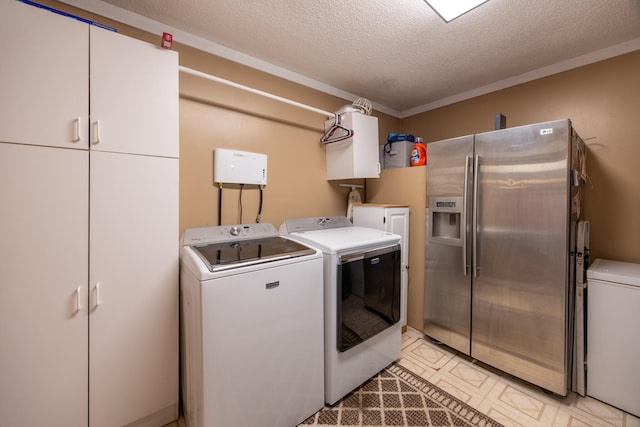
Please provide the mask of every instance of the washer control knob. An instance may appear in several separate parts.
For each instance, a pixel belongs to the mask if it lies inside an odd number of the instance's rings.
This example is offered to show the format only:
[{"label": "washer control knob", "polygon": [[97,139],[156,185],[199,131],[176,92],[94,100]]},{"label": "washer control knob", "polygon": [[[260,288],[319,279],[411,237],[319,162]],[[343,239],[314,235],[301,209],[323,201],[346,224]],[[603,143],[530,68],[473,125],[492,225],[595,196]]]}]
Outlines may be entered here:
[{"label": "washer control knob", "polygon": [[240,234],[241,230],[241,228],[237,226],[232,226],[230,229],[230,234],[234,236],[238,236]]}]

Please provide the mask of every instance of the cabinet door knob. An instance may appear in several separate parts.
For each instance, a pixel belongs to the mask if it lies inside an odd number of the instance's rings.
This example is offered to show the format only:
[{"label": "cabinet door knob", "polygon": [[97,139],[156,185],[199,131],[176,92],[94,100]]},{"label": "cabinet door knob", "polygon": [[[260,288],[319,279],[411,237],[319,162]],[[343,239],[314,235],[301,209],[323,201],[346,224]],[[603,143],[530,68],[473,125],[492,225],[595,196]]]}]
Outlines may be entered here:
[{"label": "cabinet door knob", "polygon": [[73,135],[72,142],[80,142],[82,138],[81,137],[81,118],[79,117],[73,120]]},{"label": "cabinet door knob", "polygon": [[77,287],[74,293],[75,295],[74,301],[73,314],[75,314],[79,312],[82,308],[81,291],[82,287],[80,286],[78,287]]},{"label": "cabinet door knob", "polygon": [[101,284],[99,281],[95,286],[93,295],[94,299],[93,304],[93,309],[96,309],[102,302],[100,292]]},{"label": "cabinet door knob", "polygon": [[91,142],[93,145],[97,144],[101,142],[100,131],[100,120],[96,120],[93,124],[93,138]]}]

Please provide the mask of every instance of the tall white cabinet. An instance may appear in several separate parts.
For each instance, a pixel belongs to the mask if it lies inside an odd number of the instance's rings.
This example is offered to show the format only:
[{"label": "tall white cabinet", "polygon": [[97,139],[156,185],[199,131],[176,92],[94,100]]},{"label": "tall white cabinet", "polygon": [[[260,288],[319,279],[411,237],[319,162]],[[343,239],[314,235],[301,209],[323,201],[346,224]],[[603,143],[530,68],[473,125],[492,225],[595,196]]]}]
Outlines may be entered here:
[{"label": "tall white cabinet", "polygon": [[353,206],[353,223],[356,225],[378,229],[393,233],[401,236],[401,316],[400,320],[403,330],[407,324],[407,304],[408,282],[409,256],[409,207],[406,205],[394,204],[358,204]]},{"label": "tall white cabinet", "polygon": [[15,1],[0,2],[0,35],[6,42],[3,49],[0,88],[0,231],[0,406],[0,426],[62,425],[67,426],[161,426],[178,418],[178,54],[118,34]]}]

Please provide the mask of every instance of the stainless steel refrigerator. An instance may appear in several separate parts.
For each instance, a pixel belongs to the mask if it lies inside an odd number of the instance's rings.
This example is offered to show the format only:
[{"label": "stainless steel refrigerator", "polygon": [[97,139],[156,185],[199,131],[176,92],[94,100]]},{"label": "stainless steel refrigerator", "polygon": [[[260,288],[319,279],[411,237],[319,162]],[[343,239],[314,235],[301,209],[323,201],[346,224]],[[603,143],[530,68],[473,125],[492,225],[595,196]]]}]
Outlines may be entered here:
[{"label": "stainless steel refrigerator", "polygon": [[584,166],[585,146],[567,119],[489,132],[428,143],[424,323],[424,334],[480,361],[560,395],[566,395],[571,373],[570,369],[575,262],[575,224],[579,216]]}]

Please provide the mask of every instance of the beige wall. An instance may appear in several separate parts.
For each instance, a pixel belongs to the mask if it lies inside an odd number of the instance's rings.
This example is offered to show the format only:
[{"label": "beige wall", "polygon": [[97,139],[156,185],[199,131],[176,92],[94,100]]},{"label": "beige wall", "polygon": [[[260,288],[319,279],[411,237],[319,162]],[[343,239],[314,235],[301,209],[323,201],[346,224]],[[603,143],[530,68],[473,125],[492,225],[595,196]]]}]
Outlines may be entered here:
[{"label": "beige wall", "polygon": [[[218,188],[212,184],[212,151],[219,147],[268,154],[268,183],[264,192],[263,222],[272,222],[277,228],[286,218],[324,215],[346,214],[348,188],[338,186],[338,182],[364,184],[364,180],[326,181],[325,148],[319,141],[323,133],[324,116],[253,94],[181,73],[180,87],[181,199],[180,208],[181,228],[217,224]],[[180,51],[180,64],[211,74],[331,112],[350,102],[330,96],[192,49],[182,47]],[[238,215],[238,189],[224,190],[222,223],[227,224],[240,222]],[[258,209],[259,194],[255,186],[244,191],[243,200],[243,222],[253,222]],[[380,137],[384,138],[392,126],[397,129],[398,120],[375,113],[379,118]]]},{"label": "beige wall", "polygon": [[591,259],[598,257],[640,263],[640,163],[640,51],[631,53],[445,107],[402,120],[402,130],[423,136],[426,142],[462,135],[493,130],[495,113],[505,114],[508,127],[570,117],[576,130],[588,145],[587,169],[593,185],[586,185],[584,218],[591,222]]},{"label": "beige wall", "polygon": [[[637,163],[640,158],[640,51],[618,57],[400,120],[374,111],[379,118],[380,143],[384,143],[388,132],[405,132],[424,137],[426,142],[468,134],[492,130],[496,112],[506,115],[509,127],[562,118],[571,118],[576,129],[589,145],[588,171],[594,185],[586,188],[585,218],[590,220],[592,256],[640,263],[640,223],[637,219],[640,208],[640,168]],[[180,75],[180,229],[217,224],[218,191],[213,183],[212,152],[217,146],[268,154],[268,184],[266,188],[262,220],[278,226],[287,217],[343,214],[349,190],[326,180],[324,149],[320,144],[323,116],[218,84],[204,81],[188,75]],[[423,180],[412,175],[425,174],[417,170],[407,172],[384,172],[382,180],[367,180],[366,201],[382,203],[405,203],[411,205],[410,279],[408,321],[411,326],[422,329],[422,260],[424,256],[424,223],[419,205],[424,197]],[[180,51],[180,64],[325,110],[332,111],[353,100],[343,100],[182,45],[176,40],[174,50]],[[238,223],[238,189],[224,191],[223,223]],[[252,222],[257,212],[258,192],[249,188],[243,195],[243,222]],[[121,33],[159,44],[161,35],[152,35],[100,17],[100,22],[116,27]],[[52,0],[42,0],[46,4],[90,18],[95,16]],[[396,186],[403,190],[388,192]],[[366,180],[354,180],[361,185]]]}]

